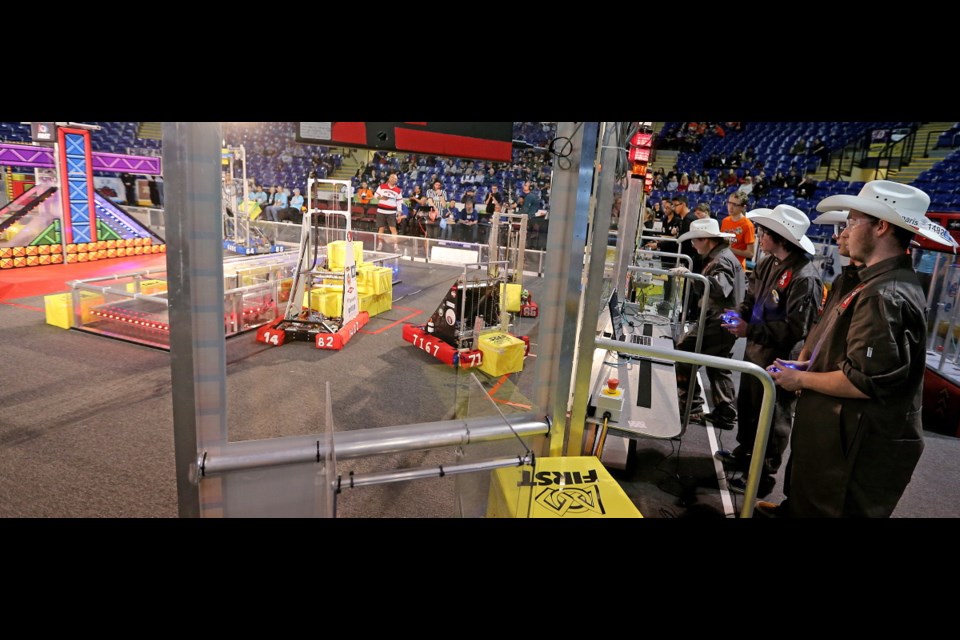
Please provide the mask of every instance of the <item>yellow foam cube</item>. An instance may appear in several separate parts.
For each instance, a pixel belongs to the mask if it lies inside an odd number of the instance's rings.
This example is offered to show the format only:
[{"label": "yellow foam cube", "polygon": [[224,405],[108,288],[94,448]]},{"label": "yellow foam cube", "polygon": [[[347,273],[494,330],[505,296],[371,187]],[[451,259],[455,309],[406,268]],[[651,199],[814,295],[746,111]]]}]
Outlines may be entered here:
[{"label": "yellow foam cube", "polygon": [[388,291],[381,294],[376,294],[377,303],[380,314],[381,313],[388,311],[392,309],[392,291]]},{"label": "yellow foam cube", "polygon": [[[147,280],[142,280],[140,284],[140,293],[151,295],[153,294],[166,292],[167,288],[167,282],[162,280],[149,279]],[[136,292],[135,283],[131,282],[126,284],[126,290],[130,292]]]},{"label": "yellow foam cube", "polygon": [[392,309],[392,293],[383,293],[381,294],[361,294],[361,311],[366,311],[372,317]]},{"label": "yellow foam cube", "polygon": [[505,300],[505,305],[508,312],[516,313],[520,311],[521,301],[522,286],[518,284],[508,283],[502,283],[500,294]]},{"label": "yellow foam cube", "polygon": [[369,293],[364,293],[359,290],[359,297],[360,311],[366,311],[371,317],[380,312],[376,310],[376,303],[375,296]]},{"label": "yellow foam cube", "polygon": [[[346,241],[334,241],[327,244],[328,269],[336,271],[342,270],[345,265]],[[354,261],[355,265],[362,261],[363,246],[361,242],[352,242]]]},{"label": "yellow foam cube", "polygon": [[[73,309],[71,293],[59,294],[44,296],[46,323],[66,329],[73,327]],[[81,321],[85,323],[92,321],[95,317],[91,312],[91,308],[105,303],[102,295],[92,292],[80,291]]]},{"label": "yellow foam cube", "polygon": [[477,349],[482,352],[482,363],[478,369],[492,376],[498,376],[521,371],[523,367],[525,345],[524,341],[504,332],[495,331],[481,335],[477,342]]},{"label": "yellow foam cube", "polygon": [[392,284],[393,274],[392,269],[385,267],[375,267],[371,266],[358,270],[358,284],[363,286],[372,288],[372,292],[376,294],[380,294],[388,292],[392,293]]},{"label": "yellow foam cube", "polygon": [[319,312],[328,317],[340,317],[342,314],[342,291],[337,291],[331,288],[318,288],[310,291],[309,296],[309,307],[314,310]]}]

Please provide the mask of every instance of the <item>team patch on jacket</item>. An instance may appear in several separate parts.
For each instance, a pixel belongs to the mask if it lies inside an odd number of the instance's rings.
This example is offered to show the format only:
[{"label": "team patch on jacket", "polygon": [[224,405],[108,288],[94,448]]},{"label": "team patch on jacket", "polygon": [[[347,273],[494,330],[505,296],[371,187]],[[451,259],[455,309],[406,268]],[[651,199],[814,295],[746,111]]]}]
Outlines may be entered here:
[{"label": "team patch on jacket", "polygon": [[792,276],[792,270],[787,270],[782,274],[778,280],[777,284],[777,288],[782,290],[790,283]]}]

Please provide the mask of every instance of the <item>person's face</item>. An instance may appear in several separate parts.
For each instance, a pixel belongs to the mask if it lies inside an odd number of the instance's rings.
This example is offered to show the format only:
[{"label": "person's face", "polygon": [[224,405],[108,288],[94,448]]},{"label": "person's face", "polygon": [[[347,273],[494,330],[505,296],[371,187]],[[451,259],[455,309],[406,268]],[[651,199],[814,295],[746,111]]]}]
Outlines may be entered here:
[{"label": "person's face", "polygon": [[759,248],[765,253],[772,254],[778,246],[771,236],[769,235],[764,227],[758,224],[756,227],[759,243]]},{"label": "person's face", "polygon": [[[848,215],[846,226],[842,232],[840,238],[846,241],[848,256],[852,259],[865,263],[873,253],[876,247],[875,229],[878,220],[861,212],[851,209]],[[838,240],[838,248],[841,241]]]},{"label": "person's face", "polygon": [[433,186],[434,190],[439,192],[441,190],[442,186],[440,182],[438,181],[436,182],[435,182]]},{"label": "person's face", "polygon": [[530,185],[528,184],[524,184],[523,186],[523,190],[524,194],[528,194],[530,191]]},{"label": "person's face", "polygon": [[849,252],[848,237],[842,232],[846,225],[845,223],[834,225],[834,230],[833,239],[837,242],[839,255],[846,257],[849,257]]},{"label": "person's face", "polygon": [[740,218],[738,217],[743,214],[744,205],[742,204],[736,199],[732,197],[728,197],[726,202],[727,206],[727,210],[728,214],[736,220]]},{"label": "person's face", "polygon": [[498,187],[494,185],[491,189],[492,193],[497,193],[498,191]]},{"label": "person's face", "polygon": [[398,181],[398,178],[396,174],[391,174],[388,178],[388,183],[391,187],[395,185]]},{"label": "person's face", "polygon": [[695,211],[695,214],[698,219],[705,219],[709,217],[709,214],[706,212],[699,209]]},{"label": "person's face", "polygon": [[686,214],[686,204],[681,202],[674,201],[672,204],[674,210],[678,215],[683,216]]},{"label": "person's face", "polygon": [[673,215],[673,210],[672,203],[668,201],[662,201],[662,208],[665,215]]},{"label": "person's face", "polygon": [[691,241],[694,248],[700,256],[705,256],[709,253],[713,246],[713,243],[707,238],[692,238]]}]

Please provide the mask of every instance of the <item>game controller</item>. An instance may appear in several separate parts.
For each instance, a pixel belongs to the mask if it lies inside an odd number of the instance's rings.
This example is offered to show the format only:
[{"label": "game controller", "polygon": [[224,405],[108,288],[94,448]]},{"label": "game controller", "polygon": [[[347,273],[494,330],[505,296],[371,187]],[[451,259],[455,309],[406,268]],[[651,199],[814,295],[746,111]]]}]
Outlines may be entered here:
[{"label": "game controller", "polygon": [[[768,370],[771,373],[779,373],[783,370],[775,365],[771,365]],[[784,364],[785,367],[788,368],[792,369],[796,369],[795,365]]]}]

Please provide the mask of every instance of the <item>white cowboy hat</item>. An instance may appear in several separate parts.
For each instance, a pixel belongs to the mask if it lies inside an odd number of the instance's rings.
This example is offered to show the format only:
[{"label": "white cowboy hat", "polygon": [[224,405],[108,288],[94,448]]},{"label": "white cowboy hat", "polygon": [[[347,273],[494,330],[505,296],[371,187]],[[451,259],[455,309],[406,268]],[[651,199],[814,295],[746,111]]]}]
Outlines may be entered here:
[{"label": "white cowboy hat", "polygon": [[848,215],[848,211],[829,211],[812,220],[811,224],[822,225],[832,225],[843,224],[846,222]]},{"label": "white cowboy hat", "polygon": [[720,233],[718,220],[711,218],[697,220],[690,223],[689,231],[679,236],[678,240],[682,242],[686,240],[697,238],[734,238],[737,236],[732,233]]},{"label": "white cowboy hat", "polygon": [[797,208],[782,203],[773,209],[760,208],[746,213],[746,217],[763,227],[778,234],[787,241],[801,248],[809,254],[816,254],[816,250],[813,244],[805,234],[810,225],[810,221],[806,214]]},{"label": "white cowboy hat", "polygon": [[869,216],[884,220],[891,224],[914,232],[935,242],[948,246],[954,246],[936,232],[926,227],[927,219],[925,215],[930,203],[930,198],[926,193],[916,187],[885,180],[876,180],[865,183],[858,195],[840,194],[827,197],[817,205],[817,211],[829,211],[834,209],[857,210]]},{"label": "white cowboy hat", "polygon": [[[922,224],[921,228],[927,231],[934,233],[942,239],[942,242],[953,248],[954,254],[960,245],[947,229],[925,217],[921,220]],[[928,237],[925,233],[923,237]]]}]

